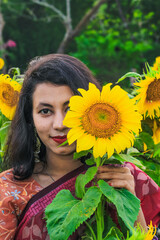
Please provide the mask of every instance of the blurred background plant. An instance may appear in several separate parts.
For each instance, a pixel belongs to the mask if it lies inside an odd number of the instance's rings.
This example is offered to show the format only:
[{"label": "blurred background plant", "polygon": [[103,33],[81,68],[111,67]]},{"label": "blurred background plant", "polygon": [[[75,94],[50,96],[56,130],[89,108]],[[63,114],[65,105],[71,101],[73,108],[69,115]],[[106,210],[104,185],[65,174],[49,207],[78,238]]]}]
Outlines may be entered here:
[{"label": "blurred background plant", "polygon": [[[19,74],[21,73],[20,72],[18,68],[13,68],[9,70],[10,75],[6,74],[1,74],[0,77],[0,171],[4,170],[3,165],[3,158],[5,149],[5,145],[10,125],[14,115],[19,97],[19,94],[23,80],[23,76]],[[4,66],[4,60],[0,58],[0,62],[1,66]]]},{"label": "blurred background plant", "polygon": [[135,100],[138,108],[138,111],[142,114],[143,118],[141,122],[142,130],[139,135],[136,139],[133,147],[127,150],[128,157],[132,156],[137,159],[144,165],[139,167],[144,171],[160,186],[160,57],[157,57],[153,65],[151,68],[147,62],[146,66],[141,75],[133,72],[130,72],[121,77],[118,82],[124,81],[127,77],[133,77],[132,81],[132,86],[129,91],[129,96]]},{"label": "blurred background plant", "polygon": [[[79,0],[64,0],[60,1],[52,0],[0,0],[1,6],[0,10],[3,20],[3,30],[2,32],[3,42],[7,42],[9,38],[16,42],[16,47],[12,48],[8,48],[8,53],[6,57],[6,65],[8,69],[18,65],[22,73],[25,69],[30,59],[38,55],[42,55],[57,52],[62,52],[76,56],[86,63],[103,83],[108,82],[114,82],[127,71],[131,71],[134,67],[139,73],[143,66],[144,62],[148,61],[151,65],[155,57],[160,50],[160,17],[159,13],[160,5],[160,1],[144,0],[133,0],[129,1],[125,0],[122,1],[118,0],[87,0],[83,1]],[[126,87],[127,83],[120,83]]]},{"label": "blurred background plant", "polygon": [[[0,72],[6,74],[9,72],[12,80],[18,81],[24,77],[19,74],[23,73],[30,59],[38,55],[42,55],[56,52],[69,54],[79,58],[91,69],[96,77],[104,84],[108,82],[116,83],[118,79],[127,72],[133,72],[140,73],[145,66],[145,61],[152,65],[157,54],[160,50],[160,17],[159,13],[160,5],[160,1],[144,0],[133,0],[129,1],[111,0],[88,0],[84,1],[78,0],[64,0],[60,1],[52,0],[0,0],[0,67],[6,62]],[[147,118],[142,121],[143,131],[136,141],[133,149],[128,150],[128,153],[139,158],[145,166],[145,171],[160,184],[159,155],[159,117]],[[3,145],[5,141],[7,130],[5,126],[9,120],[0,113],[0,127],[1,157],[3,154]],[[119,84],[133,96],[137,93],[132,83],[135,79],[135,75],[130,75],[128,81],[120,81]],[[14,78],[14,70],[17,65],[19,68],[15,74],[16,78]]]}]

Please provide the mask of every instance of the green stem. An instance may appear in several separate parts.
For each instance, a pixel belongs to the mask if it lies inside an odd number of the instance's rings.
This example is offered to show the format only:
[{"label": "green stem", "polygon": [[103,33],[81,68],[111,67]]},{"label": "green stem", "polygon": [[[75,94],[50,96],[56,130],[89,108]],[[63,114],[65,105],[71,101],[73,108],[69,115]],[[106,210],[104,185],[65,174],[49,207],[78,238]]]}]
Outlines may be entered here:
[{"label": "green stem", "polygon": [[97,229],[97,240],[101,240],[104,238],[102,238],[104,227],[104,207],[103,207],[104,205],[102,200],[104,199],[102,197],[100,202],[101,203],[99,203],[96,211],[96,215]]},{"label": "green stem", "polygon": [[86,221],[85,222],[85,223],[91,232],[94,240],[98,240],[96,238],[96,236],[90,224]]},{"label": "green stem", "polygon": [[97,167],[101,166],[101,157],[99,157],[95,159],[96,165]]}]

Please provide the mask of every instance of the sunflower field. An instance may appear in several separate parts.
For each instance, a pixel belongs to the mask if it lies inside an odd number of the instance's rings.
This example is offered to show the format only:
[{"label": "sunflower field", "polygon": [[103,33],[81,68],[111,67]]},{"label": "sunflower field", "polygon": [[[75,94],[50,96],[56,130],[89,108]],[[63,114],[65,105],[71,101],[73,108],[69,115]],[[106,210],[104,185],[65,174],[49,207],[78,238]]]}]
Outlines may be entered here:
[{"label": "sunflower field", "polygon": [[[92,229],[90,229],[92,233],[92,239],[102,239],[103,230],[102,209],[104,205],[103,198],[108,196],[108,192],[112,191],[112,198],[108,200],[114,203],[118,193],[120,198],[124,198],[124,202],[128,201],[126,213],[120,210],[121,218],[125,222],[127,229],[132,232],[132,236],[128,235],[127,239],[152,240],[155,233],[155,230],[151,223],[147,234],[142,231],[141,228],[134,229],[134,223],[136,219],[140,203],[135,196],[124,189],[118,192],[104,181],[99,179],[98,183],[99,187],[95,186],[90,187],[86,193],[82,190],[86,184],[92,180],[96,172],[98,167],[104,164],[122,164],[125,162],[129,162],[133,163],[145,172],[160,186],[160,57],[157,57],[152,67],[146,63],[145,68],[141,74],[134,72],[129,72],[120,78],[113,87],[111,82],[104,85],[101,92],[97,89],[95,85],[90,83],[87,91],[83,89],[78,89],[81,95],[71,97],[69,105],[70,109],[65,116],[64,123],[70,130],[67,136],[69,145],[76,141],[76,152],[74,157],[77,158],[90,154],[92,157],[85,161],[89,165],[95,165],[88,169],[84,178],[78,175],[76,185],[76,192],[78,199],[83,199],[83,205],[81,200],[76,200],[77,210],[82,214],[82,218],[77,218],[77,212],[75,221],[78,226],[85,221],[95,212],[97,224],[99,225],[97,237]],[[23,75],[21,75],[18,68],[9,70],[9,74],[0,74],[0,160],[1,166],[0,171],[5,170],[3,159],[7,137],[10,125],[15,113],[23,80]],[[67,234],[64,235],[60,230],[59,225],[53,226],[57,216],[62,216],[58,213],[52,214],[53,209],[63,212],[63,209],[57,210],[59,205],[63,207],[66,202],[59,204],[72,198],[69,192],[62,190],[57,195],[55,199],[46,209],[46,215],[48,232],[51,237],[60,233],[65,236],[56,239],[67,239],[75,231],[74,224],[66,227]],[[118,239],[124,239],[123,235],[116,227],[111,227],[104,240],[111,236],[115,236]],[[119,82],[130,80],[132,77],[132,84],[128,91],[124,90],[119,86]],[[0,67],[3,68],[4,64],[3,59],[0,59]],[[85,203],[90,205],[88,210],[88,205],[84,208]],[[129,214],[130,210],[132,214],[130,218]],[[75,217],[73,213],[71,221]]]},{"label": "sunflower field", "polygon": [[[145,71],[141,74],[133,72],[127,73],[117,81],[117,84],[122,81],[126,81],[130,78],[135,79],[130,89],[126,92],[117,85],[112,88],[110,83],[104,86],[104,88],[101,94],[101,99],[104,104],[97,104],[92,111],[95,111],[97,118],[101,118],[101,125],[96,125],[96,137],[99,137],[93,150],[95,157],[99,152],[101,157],[107,152],[109,157],[113,156],[113,152],[122,154],[126,161],[131,161],[136,159],[138,166],[150,176],[160,186],[160,103],[160,57],[157,57],[153,66],[146,65]],[[2,172],[3,158],[8,130],[15,111],[22,82],[23,82],[23,77],[20,73],[18,68],[10,70],[10,75],[1,73],[0,78],[0,153],[1,170]],[[89,148],[94,145],[95,139],[93,132],[92,127],[87,125],[88,119],[89,114],[87,113],[83,119],[84,126],[86,126],[90,129],[84,129],[83,131],[89,131],[91,136],[84,134],[84,138],[81,140],[77,139],[77,147],[78,151],[90,149]],[[87,93],[82,89],[80,91],[83,96],[84,94],[84,101],[91,93],[94,96],[88,104],[92,104],[100,98],[100,94],[93,86],[89,86],[94,90]],[[77,134],[77,130],[81,134],[82,130],[73,127],[69,135],[69,143],[75,141],[73,134],[74,130]],[[75,95],[75,99],[76,105],[79,104],[79,110],[81,103],[81,98]],[[0,62],[0,68],[2,69],[4,65],[4,61],[1,57]],[[67,122],[71,122],[69,117],[65,122],[68,127],[72,127]],[[82,112],[78,113],[72,112],[71,118],[74,119],[74,114],[82,114]],[[109,105],[105,106],[105,99],[109,100]],[[93,125],[97,124],[95,119],[92,118]],[[109,115],[105,116],[106,107]],[[122,117],[119,120],[119,112]],[[103,140],[107,137],[107,143]],[[112,107],[116,105],[116,110]],[[115,136],[114,132],[119,132]],[[136,108],[137,112],[132,111]],[[121,95],[121,99],[117,97]],[[120,154],[118,159],[121,159]],[[105,130],[103,133],[103,127]]]}]

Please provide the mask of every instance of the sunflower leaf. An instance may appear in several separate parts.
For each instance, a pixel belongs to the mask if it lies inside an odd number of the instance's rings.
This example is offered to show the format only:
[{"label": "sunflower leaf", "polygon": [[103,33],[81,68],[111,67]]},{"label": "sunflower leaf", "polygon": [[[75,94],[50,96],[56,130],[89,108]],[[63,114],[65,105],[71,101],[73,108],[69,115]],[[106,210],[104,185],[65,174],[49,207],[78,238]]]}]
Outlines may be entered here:
[{"label": "sunflower leaf", "polygon": [[89,188],[82,200],[78,200],[73,197],[69,190],[63,190],[58,193],[54,199],[51,204],[48,205],[45,211],[45,215],[47,220],[47,227],[50,238],[50,239],[59,240],[67,240],[72,233],[85,221],[94,213],[101,199],[102,194],[98,187],[93,187]]},{"label": "sunflower leaf", "polygon": [[119,81],[115,82],[118,83],[122,81],[126,78],[128,77],[141,78],[141,75],[135,72],[129,72],[127,73],[117,80]]},{"label": "sunflower leaf", "polygon": [[75,152],[73,158],[75,159],[79,159],[80,158],[88,155],[88,153],[92,153],[92,151],[90,150],[85,150],[87,151]]},{"label": "sunflower leaf", "polygon": [[6,142],[7,136],[11,122],[10,121],[6,121],[8,122],[3,123],[0,129],[0,140],[1,148],[3,148]]},{"label": "sunflower leaf", "polygon": [[114,154],[115,158],[119,160],[123,161],[123,163],[127,161],[128,162],[130,162],[134,164],[139,167],[143,167],[143,164],[136,158],[128,154]]},{"label": "sunflower leaf", "polygon": [[85,159],[85,163],[90,166],[95,164],[95,162],[94,158],[90,158],[86,160]]},{"label": "sunflower leaf", "polygon": [[137,217],[140,207],[140,200],[127,190],[125,189],[116,189],[110,186],[103,180],[99,180],[98,183],[100,189],[105,196],[110,201],[116,206],[119,217],[120,217],[128,229],[132,229],[134,226],[134,222],[136,221]]},{"label": "sunflower leaf", "polygon": [[145,132],[141,132],[139,135],[139,138],[146,144],[148,149],[153,149],[154,147],[154,142],[151,135],[149,133]]},{"label": "sunflower leaf", "polygon": [[60,147],[67,144],[68,142],[68,138],[66,141],[59,145],[57,146]]},{"label": "sunflower leaf", "polygon": [[154,146],[154,150],[153,157],[160,156],[160,143],[159,143]]},{"label": "sunflower leaf", "polygon": [[78,198],[83,198],[83,197],[85,193],[85,188],[86,184],[88,184],[94,177],[98,169],[96,168],[98,167],[93,166],[95,167],[90,167],[86,172],[85,174],[81,174],[77,177],[75,185],[75,193]]},{"label": "sunflower leaf", "polygon": [[123,237],[124,239],[124,237],[121,231],[116,227],[112,227],[104,239],[105,240],[121,240]]}]

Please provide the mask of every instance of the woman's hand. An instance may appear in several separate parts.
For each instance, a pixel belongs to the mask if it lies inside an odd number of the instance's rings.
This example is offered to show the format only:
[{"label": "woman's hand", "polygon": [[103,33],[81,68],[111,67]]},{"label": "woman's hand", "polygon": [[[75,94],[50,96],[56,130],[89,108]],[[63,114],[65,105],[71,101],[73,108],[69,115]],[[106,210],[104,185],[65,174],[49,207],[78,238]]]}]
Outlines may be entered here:
[{"label": "woman's hand", "polygon": [[105,165],[100,167],[99,167],[97,172],[96,177],[97,180],[102,179],[106,181],[109,185],[114,187],[117,188],[124,188],[128,190],[133,194],[136,195],[135,192],[135,184],[133,175],[131,173],[129,168],[125,167],[109,165]]}]

